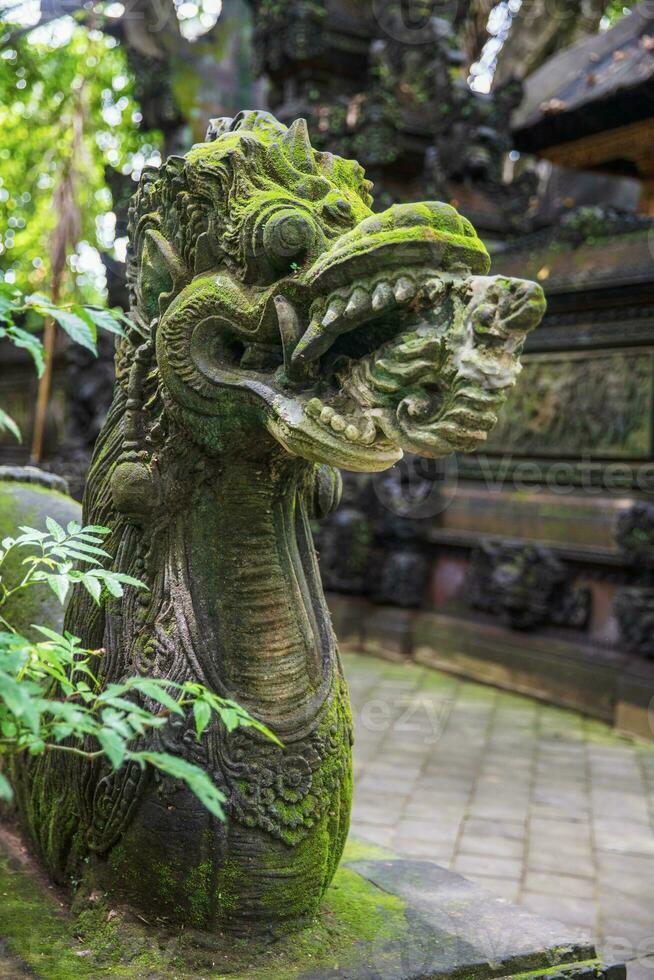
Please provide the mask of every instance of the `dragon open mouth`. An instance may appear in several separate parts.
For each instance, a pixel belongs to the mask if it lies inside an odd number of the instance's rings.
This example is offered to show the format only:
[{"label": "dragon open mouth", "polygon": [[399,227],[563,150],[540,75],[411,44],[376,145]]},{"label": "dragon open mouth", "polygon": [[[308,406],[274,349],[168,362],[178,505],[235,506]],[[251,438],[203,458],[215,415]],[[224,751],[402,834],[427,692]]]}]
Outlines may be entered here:
[{"label": "dragon open mouth", "polygon": [[[499,410],[520,369],[519,355],[525,336],[540,320],[544,305],[541,288],[529,282],[428,268],[402,268],[360,276],[321,295],[294,279],[259,295],[259,303],[247,301],[259,311],[256,331],[235,332],[227,318],[216,314],[201,317],[187,345],[168,336],[168,361],[189,351],[195,368],[211,385],[250,392],[267,407],[266,427],[290,453],[347,469],[377,471],[395,463],[405,450],[433,457],[476,448],[495,424]],[[210,394],[182,364],[176,372],[198,391]],[[216,278],[208,276],[201,295],[210,296]],[[188,321],[188,308],[182,307],[183,320]]]},{"label": "dragon open mouth", "polygon": [[[260,143],[245,142],[247,153],[260,154],[278,181],[265,194],[253,178],[245,197],[241,156],[239,182],[234,184],[234,137],[227,134],[190,152],[186,179],[217,183],[219,197],[231,186],[229,219],[219,235],[209,222],[193,257],[194,275],[153,227],[142,234],[152,270],[151,280],[136,283],[144,295],[149,287],[158,304],[157,350],[166,387],[177,402],[196,414],[222,418],[227,429],[234,415],[233,398],[247,396],[250,412],[290,454],[347,469],[369,471],[387,468],[408,451],[435,457],[479,447],[495,423],[500,406],[520,369],[519,356],[526,333],[538,324],[546,305],[538,284],[487,275],[491,259],[470,223],[447,204],[429,202],[395,205],[379,215],[370,212],[368,187],[355,163],[313,151],[303,123],[279,131],[283,149],[274,149],[260,133]],[[246,126],[246,118],[229,122],[230,134]],[[211,437],[218,452],[223,442],[214,423]]]},{"label": "dragon open mouth", "polygon": [[497,420],[497,414],[520,369],[518,357],[527,332],[540,321],[544,304],[540,287],[522,281],[462,274],[446,274],[430,268],[365,277],[329,293],[311,304],[309,325],[300,338],[289,342],[289,322],[297,328],[299,318],[288,300],[276,298],[281,334],[288,338],[284,346],[284,368],[277,377],[291,387],[303,408],[303,421],[296,430],[322,448],[322,455],[338,452],[340,466],[359,469],[381,468],[400,457],[403,450],[439,457],[455,450],[469,451],[481,443]]}]

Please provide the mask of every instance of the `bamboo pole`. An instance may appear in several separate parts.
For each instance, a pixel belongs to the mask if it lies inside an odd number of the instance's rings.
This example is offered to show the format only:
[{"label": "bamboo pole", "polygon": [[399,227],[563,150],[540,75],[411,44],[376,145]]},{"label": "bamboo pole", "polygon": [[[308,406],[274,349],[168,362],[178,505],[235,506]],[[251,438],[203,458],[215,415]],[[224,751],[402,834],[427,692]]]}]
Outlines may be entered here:
[{"label": "bamboo pole", "polygon": [[[84,108],[82,86],[79,90],[72,120],[72,139],[70,157],[66,162],[60,181],[55,190],[53,204],[58,217],[52,240],[52,257],[51,299],[54,304],[58,304],[66,268],[67,247],[74,247],[80,236],[80,218],[77,191],[78,174],[75,166],[83,151],[83,130]],[[37,466],[42,461],[47,416],[52,386],[53,365],[57,333],[57,323],[52,317],[47,317],[44,328],[44,371],[39,382],[34,418],[31,452],[31,462]]]},{"label": "bamboo pole", "polygon": [[44,371],[39,381],[34,420],[30,461],[34,465],[38,465],[42,458],[46,421],[52,383],[52,376],[56,334],[56,323],[52,317],[48,317],[45,323],[43,345],[44,343]]}]

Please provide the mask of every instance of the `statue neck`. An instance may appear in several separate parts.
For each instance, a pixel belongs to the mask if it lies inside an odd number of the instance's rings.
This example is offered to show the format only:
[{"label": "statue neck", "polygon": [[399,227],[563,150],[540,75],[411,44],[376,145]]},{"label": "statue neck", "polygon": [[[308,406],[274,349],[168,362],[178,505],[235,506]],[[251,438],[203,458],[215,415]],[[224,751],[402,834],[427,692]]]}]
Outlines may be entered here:
[{"label": "statue neck", "polygon": [[217,676],[221,690],[262,719],[274,723],[279,731],[296,726],[300,717],[310,721],[331,683],[329,665],[333,660],[334,637],[323,594],[303,498],[313,468],[302,461],[272,458],[265,461],[228,461],[214,479],[206,480],[192,507],[181,517],[189,562],[190,588],[198,634],[197,657],[208,681]]}]

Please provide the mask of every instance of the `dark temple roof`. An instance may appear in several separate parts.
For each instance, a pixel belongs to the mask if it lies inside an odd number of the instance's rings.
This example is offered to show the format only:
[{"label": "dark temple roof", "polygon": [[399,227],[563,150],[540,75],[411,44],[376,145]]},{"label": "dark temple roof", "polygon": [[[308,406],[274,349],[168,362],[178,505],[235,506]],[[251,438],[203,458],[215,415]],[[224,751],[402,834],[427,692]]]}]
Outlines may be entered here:
[{"label": "dark temple roof", "polygon": [[524,101],[513,117],[513,130],[516,147],[524,152],[534,152],[654,117],[654,2],[644,2],[610,30],[585,39],[553,57],[526,80]]}]

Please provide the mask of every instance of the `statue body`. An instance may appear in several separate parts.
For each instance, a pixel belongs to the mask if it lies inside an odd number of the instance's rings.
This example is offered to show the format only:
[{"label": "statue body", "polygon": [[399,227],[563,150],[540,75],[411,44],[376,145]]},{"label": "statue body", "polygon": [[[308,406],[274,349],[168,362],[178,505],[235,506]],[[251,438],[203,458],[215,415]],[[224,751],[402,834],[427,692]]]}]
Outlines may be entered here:
[{"label": "statue body", "polygon": [[99,609],[80,591],[68,610],[66,627],[90,648],[104,647],[101,682],[114,682],[137,672],[174,681],[195,680],[240,703],[275,732],[283,748],[247,728],[228,733],[216,724],[198,744],[191,719],[150,735],[152,748],[174,752],[204,767],[227,795],[227,824],[217,822],[182,785],[129,765],[113,774],[105,764],[38,759],[18,782],[24,818],[52,873],[62,881],[82,869],[109,892],[144,910],[195,925],[240,931],[299,924],[315,913],[340,859],[348,828],[351,793],[351,727],[347,691],[318,574],[308,518],[328,512],[339,501],[338,467],[362,472],[386,469],[407,450],[435,457],[481,445],[517,373],[521,343],[543,314],[542,291],[529,282],[488,277],[489,257],[470,224],[445,203],[397,205],[382,214],[371,213],[370,187],[357,163],[312,150],[303,120],[288,128],[263,111],[212,122],[207,142],[143,175],[131,208],[128,268],[134,328],[118,345],[115,398],[96,448],[85,492],[84,520],[113,528],[109,546],[117,568],[146,582],[149,592],[130,591]]}]

